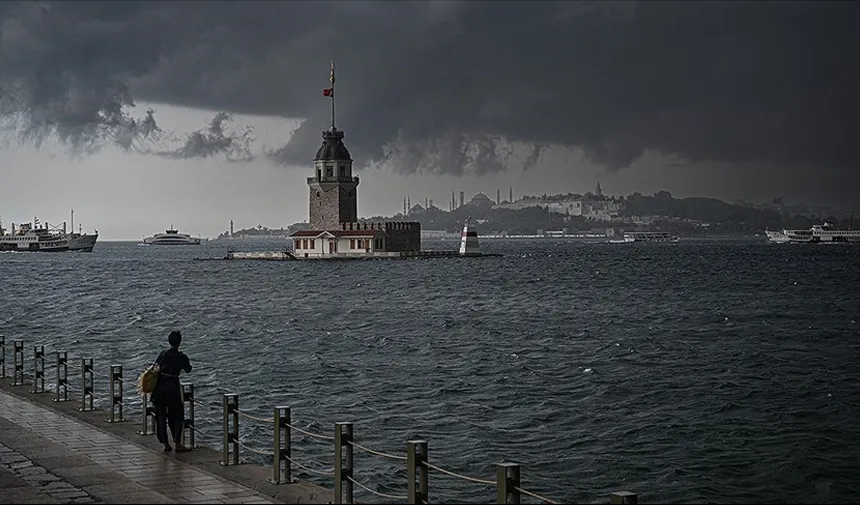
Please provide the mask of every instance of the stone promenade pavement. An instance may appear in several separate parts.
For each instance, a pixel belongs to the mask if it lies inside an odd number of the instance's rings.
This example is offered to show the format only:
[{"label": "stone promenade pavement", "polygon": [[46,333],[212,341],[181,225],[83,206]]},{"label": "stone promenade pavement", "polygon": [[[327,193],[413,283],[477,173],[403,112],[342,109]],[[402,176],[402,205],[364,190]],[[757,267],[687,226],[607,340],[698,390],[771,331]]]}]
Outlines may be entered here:
[{"label": "stone promenade pavement", "polygon": [[5,393],[2,388],[0,392],[0,503],[299,503],[305,500],[288,501],[264,494],[181,460],[182,456],[196,452],[180,454],[158,452],[159,446],[149,439],[150,447],[129,440],[55,410],[44,407],[22,395]]}]

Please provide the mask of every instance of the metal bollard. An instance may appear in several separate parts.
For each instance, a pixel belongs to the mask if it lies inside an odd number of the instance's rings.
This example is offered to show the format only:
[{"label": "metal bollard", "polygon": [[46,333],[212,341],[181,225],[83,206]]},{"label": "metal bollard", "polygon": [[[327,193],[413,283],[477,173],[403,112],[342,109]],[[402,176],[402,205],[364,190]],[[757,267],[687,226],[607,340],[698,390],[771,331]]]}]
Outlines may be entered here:
[{"label": "metal bollard", "polygon": [[[142,394],[142,417],[141,430],[137,433],[143,436],[155,434],[157,430],[156,421],[156,417],[155,407],[149,403],[149,394]],[[148,423],[150,423],[152,427],[151,431],[148,430]]]},{"label": "metal bollard", "polygon": [[624,491],[620,491],[618,492],[612,492],[610,495],[610,504],[637,504],[637,494],[635,493]]},{"label": "metal bollard", "polygon": [[428,451],[427,442],[422,440],[407,441],[407,504],[422,504],[428,501],[428,468],[423,464],[427,462]]},{"label": "metal bollard", "polygon": [[56,351],[56,396],[53,400],[58,402],[63,401],[68,401],[68,356],[67,351]]},{"label": "metal bollard", "polygon": [[521,485],[520,470],[520,465],[516,463],[496,463],[497,473],[497,504],[520,504],[521,495],[518,489]]},{"label": "metal bollard", "polygon": [[181,441],[183,445],[189,448],[195,447],[195,435],[194,416],[195,412],[194,397],[194,388],[193,384],[182,384],[183,402],[188,404],[188,406],[185,410],[185,419],[182,431]]},{"label": "metal bollard", "polygon": [[[239,434],[239,421],[238,417],[239,399],[237,394],[223,394],[223,453],[221,463],[223,465],[235,465],[239,464],[239,448],[238,444]],[[229,421],[232,416],[232,429]]]},{"label": "metal bollard", "polygon": [[274,456],[273,460],[274,472],[272,483],[277,484],[291,483],[291,429],[290,431],[291,407],[279,406],[274,408]]},{"label": "metal bollard", "polygon": [[33,389],[30,393],[45,393],[45,379],[44,374],[45,372],[44,345],[34,345],[34,366]]},{"label": "metal bollard", "polygon": [[0,334],[0,378],[5,378],[6,376],[5,350],[5,336]]},{"label": "metal bollard", "polygon": [[81,370],[82,392],[82,404],[79,410],[83,412],[95,410],[93,405],[94,395],[94,371],[93,358],[81,358]]},{"label": "metal bollard", "polygon": [[111,423],[124,422],[123,415],[123,374],[121,365],[111,365],[109,376],[109,388],[111,401],[110,410],[110,415],[107,421]]},{"label": "metal bollard", "polygon": [[350,422],[340,422],[335,424],[335,442],[334,495],[334,503],[337,504],[345,503],[349,504],[353,503],[353,482],[349,479],[353,479],[353,446],[349,443],[353,441],[353,424]]},{"label": "metal bollard", "polygon": [[24,373],[23,369],[24,365],[24,345],[23,340],[15,340],[13,343],[13,380],[12,385],[17,386],[24,385]]}]

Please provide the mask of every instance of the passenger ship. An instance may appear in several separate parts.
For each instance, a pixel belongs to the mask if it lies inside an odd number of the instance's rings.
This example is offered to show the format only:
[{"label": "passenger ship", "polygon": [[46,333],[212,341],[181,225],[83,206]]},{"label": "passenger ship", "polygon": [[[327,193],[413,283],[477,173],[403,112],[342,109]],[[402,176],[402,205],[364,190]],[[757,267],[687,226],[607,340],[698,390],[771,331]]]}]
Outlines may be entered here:
[{"label": "passenger ship", "polygon": [[63,235],[56,234],[51,232],[46,225],[40,226],[37,219],[34,224],[29,223],[21,224],[17,230],[14,229],[14,223],[11,233],[7,233],[0,223],[0,251],[13,251],[52,252],[69,251],[69,243],[68,238]]},{"label": "passenger ship", "polygon": [[639,232],[629,232],[625,233],[623,239],[619,241],[612,241],[615,242],[623,243],[640,242],[678,242],[680,238],[671,236],[668,232],[656,231],[641,231]]},{"label": "passenger ship", "polygon": [[[6,229],[2,227],[2,221],[0,221],[0,251],[40,251],[47,252],[70,251],[77,251],[92,252],[99,236],[97,229],[93,234],[84,233],[79,225],[79,232],[66,233],[66,222],[59,226],[52,226],[47,222],[43,224],[35,217],[33,223],[20,224],[16,231],[14,223],[11,232],[7,233]],[[72,223],[74,223],[74,210],[72,210]]]},{"label": "passenger ship", "polygon": [[770,242],[779,243],[860,243],[860,230],[842,230],[838,229],[831,223],[826,223],[819,225],[813,225],[809,230],[801,229],[785,229],[781,231],[772,231],[766,230],[765,232]]},{"label": "passenger ship", "polygon": [[198,245],[202,242],[200,238],[191,237],[189,234],[181,234],[171,225],[170,229],[165,230],[165,233],[160,233],[143,239],[143,244],[148,245]]}]

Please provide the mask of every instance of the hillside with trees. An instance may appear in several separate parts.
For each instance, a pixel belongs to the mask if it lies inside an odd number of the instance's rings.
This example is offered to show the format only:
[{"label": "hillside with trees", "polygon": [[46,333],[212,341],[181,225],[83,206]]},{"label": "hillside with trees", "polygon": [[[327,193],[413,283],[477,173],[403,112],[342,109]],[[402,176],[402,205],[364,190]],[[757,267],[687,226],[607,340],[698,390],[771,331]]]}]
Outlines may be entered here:
[{"label": "hillside with trees", "polygon": [[[422,210],[419,206],[407,216],[400,214],[390,217],[375,216],[370,220],[395,221],[420,221],[424,230],[436,230],[458,233],[468,216],[480,221],[481,233],[535,234],[540,230],[565,230],[569,233],[586,232],[607,227],[621,230],[660,230],[684,236],[727,234],[760,234],[766,229],[805,228],[822,221],[829,221],[844,229],[850,225],[848,216],[831,216],[785,213],[778,204],[769,205],[764,208],[728,203],[718,199],[702,197],[674,198],[669,192],[661,191],[651,195],[634,194],[616,198],[585,195],[593,199],[610,199],[622,203],[622,215],[611,222],[588,220],[580,216],[567,216],[538,207],[514,210],[466,204],[450,212],[434,207]],[[528,197],[523,200],[559,201],[581,195],[555,195],[557,196]]]}]

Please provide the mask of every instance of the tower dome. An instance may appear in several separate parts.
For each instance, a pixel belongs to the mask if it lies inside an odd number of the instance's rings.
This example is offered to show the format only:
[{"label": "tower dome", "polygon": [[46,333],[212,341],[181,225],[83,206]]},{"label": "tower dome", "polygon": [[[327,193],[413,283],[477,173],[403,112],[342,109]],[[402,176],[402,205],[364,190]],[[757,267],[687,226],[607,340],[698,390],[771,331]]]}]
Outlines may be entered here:
[{"label": "tower dome", "polygon": [[352,161],[351,156],[343,141],[344,133],[342,130],[338,130],[333,127],[322,132],[323,143],[318,150],[314,159],[316,161],[326,161],[330,160],[345,161]]}]

